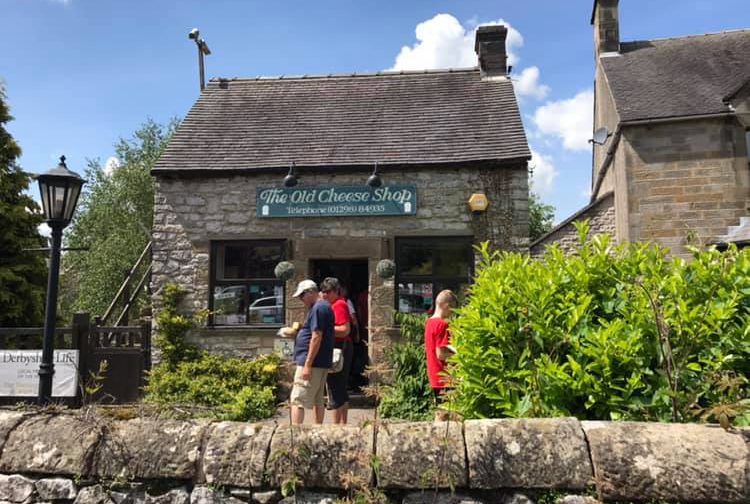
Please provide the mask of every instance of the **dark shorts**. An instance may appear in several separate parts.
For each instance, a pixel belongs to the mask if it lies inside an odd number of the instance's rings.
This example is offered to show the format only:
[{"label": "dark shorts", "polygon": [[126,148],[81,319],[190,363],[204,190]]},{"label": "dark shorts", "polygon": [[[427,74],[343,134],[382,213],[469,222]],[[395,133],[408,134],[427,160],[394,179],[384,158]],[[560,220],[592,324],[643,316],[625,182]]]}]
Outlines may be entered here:
[{"label": "dark shorts", "polygon": [[342,372],[328,375],[327,379],[328,401],[328,409],[337,409],[345,405],[349,400],[347,389],[348,379],[351,368],[353,354],[352,343],[348,341],[335,342],[335,348],[342,348],[344,361]]},{"label": "dark shorts", "polygon": [[447,388],[432,388],[433,394],[435,399],[438,404],[440,404],[444,402],[446,398],[446,394],[448,390]]}]

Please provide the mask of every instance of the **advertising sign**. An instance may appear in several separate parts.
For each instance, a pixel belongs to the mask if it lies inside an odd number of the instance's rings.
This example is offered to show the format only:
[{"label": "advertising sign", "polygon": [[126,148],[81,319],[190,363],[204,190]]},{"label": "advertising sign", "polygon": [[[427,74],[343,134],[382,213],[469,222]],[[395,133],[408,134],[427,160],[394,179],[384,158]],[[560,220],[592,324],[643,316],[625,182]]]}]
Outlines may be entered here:
[{"label": "advertising sign", "polygon": [[[13,397],[34,397],[38,395],[39,379],[38,371],[42,358],[42,350],[10,350],[0,349],[0,396]],[[79,350],[54,350],[53,362],[54,368],[52,397],[76,397],[78,382],[77,368],[78,370]]]},{"label": "advertising sign", "polygon": [[417,210],[416,185],[389,185],[375,188],[364,186],[297,187],[292,188],[264,187],[257,188],[256,196],[257,206],[257,216],[261,218],[342,216],[388,216],[415,215]]}]

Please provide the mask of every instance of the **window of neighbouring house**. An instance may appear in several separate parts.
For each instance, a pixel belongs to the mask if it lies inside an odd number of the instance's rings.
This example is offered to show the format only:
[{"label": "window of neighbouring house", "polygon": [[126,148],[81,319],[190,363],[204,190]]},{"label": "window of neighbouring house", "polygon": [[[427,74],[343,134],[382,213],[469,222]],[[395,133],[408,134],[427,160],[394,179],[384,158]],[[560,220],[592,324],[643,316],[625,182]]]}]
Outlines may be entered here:
[{"label": "window of neighbouring house", "polygon": [[285,259],[286,244],[282,239],[272,241],[229,241],[213,242],[211,249],[212,254],[211,279],[212,293],[209,305],[212,325],[279,325],[284,323],[284,283],[275,278],[274,269],[277,263]]},{"label": "window of neighbouring house", "polygon": [[470,283],[473,272],[474,257],[472,247],[473,241],[471,237],[445,237],[431,238],[397,238],[396,243],[397,286],[396,305],[397,310],[405,313],[424,314],[431,310],[434,298],[441,290],[449,289],[455,292],[461,301]]},{"label": "window of neighbouring house", "polygon": [[746,152],[749,162],[750,160],[750,130],[746,130],[745,132],[746,144]]}]

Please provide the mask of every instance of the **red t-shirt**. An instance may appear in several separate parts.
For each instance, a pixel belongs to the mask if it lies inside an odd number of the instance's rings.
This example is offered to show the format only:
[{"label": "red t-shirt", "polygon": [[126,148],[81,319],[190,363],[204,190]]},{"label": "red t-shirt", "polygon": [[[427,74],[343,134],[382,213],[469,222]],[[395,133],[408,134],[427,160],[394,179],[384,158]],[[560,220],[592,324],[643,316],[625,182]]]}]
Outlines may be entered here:
[{"label": "red t-shirt", "polygon": [[431,317],[427,321],[425,327],[425,347],[427,362],[427,367],[428,375],[431,387],[435,389],[440,389],[445,388],[444,378],[441,374],[445,367],[445,363],[438,359],[436,353],[436,349],[442,347],[449,345],[450,335],[448,328],[448,322],[440,318]]},{"label": "red t-shirt", "polygon": [[[336,326],[343,325],[347,323],[351,323],[351,318],[347,303],[344,298],[339,298],[332,304],[332,308],[334,313],[334,323]],[[351,341],[349,334],[345,337],[340,337],[336,334],[336,341]]]}]

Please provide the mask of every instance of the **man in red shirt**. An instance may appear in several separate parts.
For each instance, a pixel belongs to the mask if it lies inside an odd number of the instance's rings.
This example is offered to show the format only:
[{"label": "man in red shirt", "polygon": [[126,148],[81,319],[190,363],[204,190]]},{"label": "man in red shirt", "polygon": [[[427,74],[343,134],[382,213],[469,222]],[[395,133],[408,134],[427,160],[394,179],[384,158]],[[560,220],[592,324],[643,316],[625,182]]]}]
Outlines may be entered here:
[{"label": "man in red shirt", "polygon": [[346,424],[348,419],[348,404],[349,398],[347,389],[353,354],[353,344],[350,337],[351,325],[351,315],[345,298],[341,296],[342,288],[337,278],[331,277],[323,279],[320,285],[321,297],[330,303],[334,314],[334,328],[335,340],[334,347],[342,349],[343,357],[343,369],[338,373],[329,373],[327,378],[328,400],[328,409],[333,410],[333,424]]},{"label": "man in red shirt", "polygon": [[[446,361],[454,352],[450,344],[450,336],[448,322],[453,310],[457,305],[457,298],[451,290],[442,290],[435,299],[435,312],[427,321],[425,327],[425,348],[429,381],[436,398],[439,404],[447,386],[446,379],[443,375]],[[436,414],[436,420],[447,420],[447,413],[439,410]]]}]

